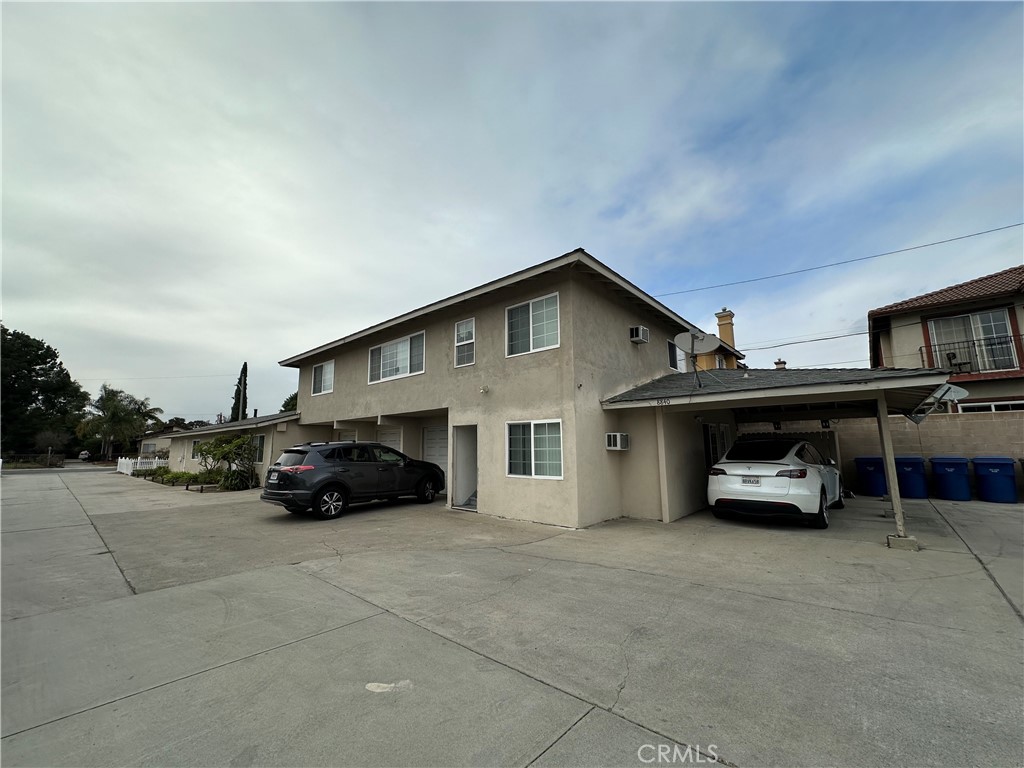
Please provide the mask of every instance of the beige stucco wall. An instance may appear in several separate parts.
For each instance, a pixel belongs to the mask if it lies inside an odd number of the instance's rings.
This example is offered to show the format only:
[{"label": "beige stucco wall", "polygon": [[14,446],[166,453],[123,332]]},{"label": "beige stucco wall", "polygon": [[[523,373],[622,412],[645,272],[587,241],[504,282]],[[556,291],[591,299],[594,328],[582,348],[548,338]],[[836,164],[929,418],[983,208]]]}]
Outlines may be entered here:
[{"label": "beige stucco wall", "polygon": [[[653,311],[616,302],[603,284],[581,280],[574,284],[573,299],[574,376],[573,405],[576,416],[576,449],[578,460],[579,525],[584,526],[625,515],[661,519],[657,455],[657,439],[651,418],[633,421],[622,417],[622,411],[603,411],[600,401],[632,387],[673,372],[668,366],[668,342],[676,333]],[[631,450],[624,452],[608,451],[605,446],[606,432],[625,432],[630,434]],[[629,341],[629,327],[643,324],[650,329],[650,343],[636,344]],[[641,461],[638,457],[648,458],[654,450],[653,460]]]}]

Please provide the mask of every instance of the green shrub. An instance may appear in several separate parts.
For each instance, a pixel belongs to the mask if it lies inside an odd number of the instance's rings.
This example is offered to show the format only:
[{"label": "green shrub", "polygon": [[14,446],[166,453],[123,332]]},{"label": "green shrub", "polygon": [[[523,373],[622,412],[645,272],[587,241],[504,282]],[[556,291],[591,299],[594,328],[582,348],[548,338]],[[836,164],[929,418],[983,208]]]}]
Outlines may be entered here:
[{"label": "green shrub", "polygon": [[169,467],[165,466],[161,466],[154,469],[147,471],[151,472],[153,477],[158,478],[165,478],[169,475],[173,474]]},{"label": "green shrub", "polygon": [[224,468],[214,468],[202,470],[196,474],[196,482],[204,484],[218,484],[222,481],[224,474]]},{"label": "green shrub", "polygon": [[222,479],[220,483],[220,489],[227,491],[235,491],[246,490],[255,487],[254,477],[250,471],[234,469],[225,471]]},{"label": "green shrub", "polygon": [[173,485],[191,483],[196,482],[196,473],[180,471],[170,472],[164,475],[164,481]]}]

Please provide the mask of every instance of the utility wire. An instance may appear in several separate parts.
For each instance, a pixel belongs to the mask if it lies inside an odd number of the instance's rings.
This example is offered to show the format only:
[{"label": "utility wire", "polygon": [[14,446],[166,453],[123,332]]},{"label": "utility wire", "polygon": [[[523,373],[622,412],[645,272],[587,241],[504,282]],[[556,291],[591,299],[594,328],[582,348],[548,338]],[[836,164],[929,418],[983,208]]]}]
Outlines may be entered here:
[{"label": "utility wire", "polygon": [[947,239],[867,256],[810,267],[792,271],[743,280],[653,295],[656,298],[692,293],[712,289],[752,283],[787,276],[858,262],[935,246],[979,236],[1016,227],[1024,226],[1024,222],[1018,223]]}]

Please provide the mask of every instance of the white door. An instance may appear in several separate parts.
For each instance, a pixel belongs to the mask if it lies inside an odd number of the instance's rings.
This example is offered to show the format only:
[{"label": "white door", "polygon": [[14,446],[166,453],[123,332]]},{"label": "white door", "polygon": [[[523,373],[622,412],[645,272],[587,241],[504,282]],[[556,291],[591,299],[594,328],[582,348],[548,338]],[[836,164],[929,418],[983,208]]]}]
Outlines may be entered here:
[{"label": "white door", "polygon": [[400,451],[402,450],[401,443],[401,428],[397,427],[378,427],[377,432],[377,441],[394,449]]}]

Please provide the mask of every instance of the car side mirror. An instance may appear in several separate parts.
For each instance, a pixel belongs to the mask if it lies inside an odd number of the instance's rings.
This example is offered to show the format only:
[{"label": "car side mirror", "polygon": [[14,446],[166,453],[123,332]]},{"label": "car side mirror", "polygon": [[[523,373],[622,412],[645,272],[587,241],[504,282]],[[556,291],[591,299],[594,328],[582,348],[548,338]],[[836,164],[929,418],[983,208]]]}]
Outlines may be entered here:
[{"label": "car side mirror", "polygon": [[832,458],[828,458],[826,463],[830,466],[836,466],[836,461]]}]

